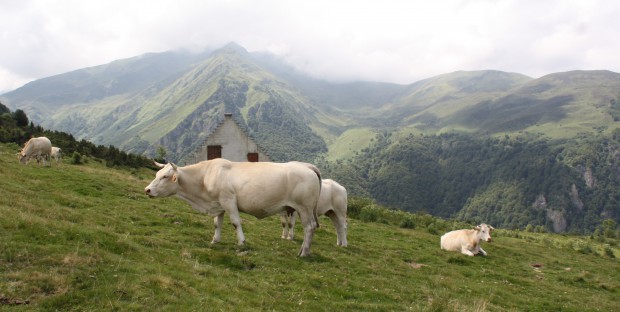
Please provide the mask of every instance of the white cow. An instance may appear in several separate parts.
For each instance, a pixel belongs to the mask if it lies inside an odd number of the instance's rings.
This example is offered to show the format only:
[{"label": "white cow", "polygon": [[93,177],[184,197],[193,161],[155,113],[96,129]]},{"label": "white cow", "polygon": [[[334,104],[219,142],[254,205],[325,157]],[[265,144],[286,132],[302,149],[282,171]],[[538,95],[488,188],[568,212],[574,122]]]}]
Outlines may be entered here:
[{"label": "white cow", "polygon": [[[325,215],[330,218],[337,232],[337,245],[345,247],[348,245],[346,236],[347,232],[347,190],[337,182],[330,179],[323,179],[319,201],[317,208],[317,216]],[[281,215],[281,222],[283,229],[282,238],[292,240],[294,236],[294,228],[296,216],[295,212],[283,212]]]},{"label": "white cow", "polygon": [[19,159],[22,164],[27,164],[30,159],[34,157],[38,163],[40,158],[43,158],[43,165],[46,166],[46,161],[51,153],[52,146],[50,140],[45,137],[39,137],[35,138],[31,138],[28,142],[26,142],[19,154]]},{"label": "white cow", "polygon": [[459,251],[464,254],[471,256],[481,253],[484,257],[488,254],[481,248],[481,241],[491,242],[492,240],[490,235],[494,228],[483,223],[478,226],[475,226],[474,229],[465,229],[452,231],[441,236],[441,249],[449,251]]},{"label": "white cow", "polygon": [[62,152],[60,148],[58,147],[52,147],[51,150],[51,155],[50,153],[51,158],[54,158],[57,164],[58,164],[61,159],[62,161]]},{"label": "white cow", "polygon": [[299,213],[305,234],[299,254],[301,257],[310,255],[310,246],[314,232],[318,225],[318,218],[315,211],[320,193],[321,179],[319,170],[313,165],[295,162],[283,163],[259,162],[233,162],[219,158],[183,167],[179,167],[171,163],[165,165],[156,163],[161,168],[157,173],[155,178],[145,189],[146,194],[152,197],[167,197],[175,194],[189,203],[195,210],[213,216],[216,227],[212,243],[220,242],[223,214],[228,212],[231,222],[236,230],[239,245],[244,245],[245,239],[241,225],[240,212],[246,213],[261,219],[291,209]]}]

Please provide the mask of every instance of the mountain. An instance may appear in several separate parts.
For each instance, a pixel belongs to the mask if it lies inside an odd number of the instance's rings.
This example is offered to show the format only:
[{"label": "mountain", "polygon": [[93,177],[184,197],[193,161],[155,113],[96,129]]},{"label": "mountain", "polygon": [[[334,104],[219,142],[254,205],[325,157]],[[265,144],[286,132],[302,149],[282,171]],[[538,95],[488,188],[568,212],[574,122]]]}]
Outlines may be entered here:
[{"label": "mountain", "polygon": [[607,71],[574,71],[570,72],[551,74],[538,79],[527,82],[509,93],[496,98],[480,102],[466,110],[462,110],[450,118],[446,124],[457,124],[491,133],[527,131],[555,138],[569,138],[581,133],[592,133],[614,129],[618,126],[612,117],[611,110],[611,101],[619,97],[620,75]]},{"label": "mountain", "polygon": [[608,71],[574,71],[550,74],[536,79],[519,74],[489,70],[452,72],[405,85],[376,82],[334,83],[309,77],[288,66],[275,56],[262,53],[250,53],[237,44],[232,43],[218,49],[197,54],[180,51],[148,54],[38,80],[0,96],[0,101],[11,109],[23,109],[32,121],[48,129],[64,131],[99,145],[113,145],[123,150],[153,157],[160,146],[166,148],[168,160],[182,163],[204,140],[225,113],[232,113],[237,122],[276,161],[299,160],[316,162],[323,172],[346,185],[352,195],[368,196],[385,205],[409,211],[424,211],[445,217],[477,221],[492,220],[496,225],[514,228],[541,226],[557,231],[590,232],[605,219],[619,220],[620,181],[620,74]]},{"label": "mountain", "polygon": [[0,96],[0,101],[11,108],[24,110],[33,121],[47,128],[65,131],[98,144],[118,146],[127,151],[152,155],[158,146],[164,146],[173,160],[181,160],[193,151],[226,112],[232,113],[248,132],[278,160],[300,159],[309,160],[325,153],[329,159],[346,158],[368,146],[377,132],[395,130],[403,134],[461,131],[483,135],[523,133],[554,138],[567,138],[582,134],[609,133],[619,126],[614,120],[620,118],[620,108],[612,107],[620,95],[620,75],[609,71],[578,71],[553,74],[535,79],[520,74],[495,71],[462,71],[446,74],[405,85],[376,82],[333,83],[309,77],[293,69],[274,56],[263,53],[250,53],[234,42],[222,48],[197,54],[180,51],[148,54],[38,80]]},{"label": "mountain", "polygon": [[[100,144],[112,144],[128,151],[140,153],[152,153],[157,146],[162,145],[168,149],[173,160],[178,160],[189,154],[218,122],[220,116],[226,112],[231,113],[245,124],[249,123],[254,127],[250,130],[264,146],[270,146],[270,140],[284,139],[300,153],[294,159],[305,159],[306,155],[326,151],[325,143],[309,127],[321,116],[306,101],[302,96],[251,61],[245,49],[233,44],[201,57],[194,55],[172,52],[159,55],[147,55],[39,80],[2,96],[2,102],[6,102],[9,107],[20,107],[29,113],[31,119],[47,128],[65,131]],[[284,160],[288,157],[277,149],[269,150],[274,159]],[[59,92],[55,97],[50,90],[55,88]],[[169,69],[163,70],[170,61],[174,60]],[[281,131],[282,126],[291,131]]]}]

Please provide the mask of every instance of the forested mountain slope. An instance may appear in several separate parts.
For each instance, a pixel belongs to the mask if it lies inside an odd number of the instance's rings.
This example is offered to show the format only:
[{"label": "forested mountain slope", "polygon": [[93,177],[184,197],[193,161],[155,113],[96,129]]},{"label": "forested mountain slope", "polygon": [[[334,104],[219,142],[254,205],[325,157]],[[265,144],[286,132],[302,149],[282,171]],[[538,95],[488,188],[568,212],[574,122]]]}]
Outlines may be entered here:
[{"label": "forested mountain slope", "polygon": [[524,228],[528,225],[539,226],[558,232],[589,233],[606,219],[620,220],[620,131],[616,131],[613,136],[566,141],[561,143],[544,140],[529,140],[517,137],[481,138],[460,134],[426,135],[410,135],[401,139],[390,133],[379,135],[372,146],[350,160],[321,164],[324,174],[333,178],[348,186],[351,194],[369,196],[386,205],[410,211],[422,211],[449,218],[454,218],[475,223],[486,222],[506,228]]}]

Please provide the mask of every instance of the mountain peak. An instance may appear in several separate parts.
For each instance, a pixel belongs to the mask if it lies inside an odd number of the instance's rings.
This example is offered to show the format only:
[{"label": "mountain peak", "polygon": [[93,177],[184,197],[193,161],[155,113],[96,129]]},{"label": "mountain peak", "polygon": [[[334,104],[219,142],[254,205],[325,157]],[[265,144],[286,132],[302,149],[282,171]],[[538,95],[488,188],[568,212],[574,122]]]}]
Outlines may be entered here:
[{"label": "mountain peak", "polygon": [[230,42],[223,47],[218,50],[218,52],[227,53],[235,53],[244,55],[249,53],[248,52],[245,48],[238,44],[234,42]]}]

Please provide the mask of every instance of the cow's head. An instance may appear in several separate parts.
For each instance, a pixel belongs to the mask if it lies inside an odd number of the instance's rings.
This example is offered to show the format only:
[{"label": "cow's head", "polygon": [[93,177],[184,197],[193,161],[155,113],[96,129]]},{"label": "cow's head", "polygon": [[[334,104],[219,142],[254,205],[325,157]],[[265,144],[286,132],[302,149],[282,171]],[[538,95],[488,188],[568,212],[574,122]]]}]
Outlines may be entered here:
[{"label": "cow's head", "polygon": [[145,188],[145,192],[148,196],[153,197],[165,197],[170,196],[176,194],[178,189],[177,176],[177,166],[172,163],[162,164],[155,162],[155,166],[156,165],[161,168],[156,174],[155,179]]},{"label": "cow's head", "polygon": [[23,164],[26,164],[30,159],[30,157],[22,152],[20,151],[19,155],[18,153],[18,157],[19,161]]},{"label": "cow's head", "polygon": [[481,240],[488,242],[492,242],[491,233],[494,229],[493,227],[483,223],[479,225],[474,227],[474,230],[476,230]]}]

